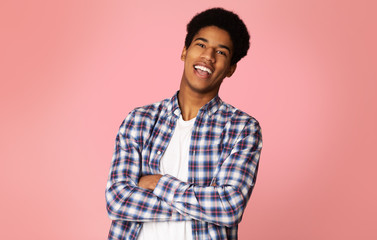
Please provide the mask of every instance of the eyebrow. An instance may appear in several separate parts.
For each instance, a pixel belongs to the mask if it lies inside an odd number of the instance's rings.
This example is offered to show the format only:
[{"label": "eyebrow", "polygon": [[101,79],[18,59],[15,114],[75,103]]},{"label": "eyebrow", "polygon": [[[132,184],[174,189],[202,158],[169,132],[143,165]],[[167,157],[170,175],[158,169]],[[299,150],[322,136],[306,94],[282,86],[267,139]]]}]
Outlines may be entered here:
[{"label": "eyebrow", "polygon": [[[221,48],[227,49],[229,52],[230,54],[231,52],[230,48],[225,45],[219,44],[218,46]],[[200,37],[196,38],[194,41],[200,40],[204,42],[208,43],[208,40],[204,38]]]}]

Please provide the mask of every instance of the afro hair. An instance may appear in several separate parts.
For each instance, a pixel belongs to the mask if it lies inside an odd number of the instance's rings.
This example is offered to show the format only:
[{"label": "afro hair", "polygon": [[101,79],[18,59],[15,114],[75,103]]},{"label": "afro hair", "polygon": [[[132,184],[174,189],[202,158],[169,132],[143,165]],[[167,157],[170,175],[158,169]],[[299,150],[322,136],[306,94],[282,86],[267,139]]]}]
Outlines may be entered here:
[{"label": "afro hair", "polygon": [[209,26],[215,26],[226,31],[230,36],[233,43],[233,52],[231,61],[231,65],[235,64],[246,55],[248,50],[250,46],[250,37],[247,29],[243,21],[239,17],[238,15],[230,11],[220,8],[211,8],[195,15],[192,19],[187,26],[187,34],[185,40],[185,47],[188,48],[192,41],[194,36],[203,28]]}]

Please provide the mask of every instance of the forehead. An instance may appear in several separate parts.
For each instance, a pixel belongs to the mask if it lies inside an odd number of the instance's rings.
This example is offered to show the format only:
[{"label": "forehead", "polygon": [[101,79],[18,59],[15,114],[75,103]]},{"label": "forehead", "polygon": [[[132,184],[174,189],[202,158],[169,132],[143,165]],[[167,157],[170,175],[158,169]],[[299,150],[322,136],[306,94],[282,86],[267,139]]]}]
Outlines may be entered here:
[{"label": "forehead", "polygon": [[229,47],[231,50],[233,47],[233,43],[230,36],[228,32],[222,29],[215,26],[208,26],[200,29],[195,35],[193,39],[194,42],[197,38],[203,38],[207,40],[210,44],[219,45],[223,45]]}]

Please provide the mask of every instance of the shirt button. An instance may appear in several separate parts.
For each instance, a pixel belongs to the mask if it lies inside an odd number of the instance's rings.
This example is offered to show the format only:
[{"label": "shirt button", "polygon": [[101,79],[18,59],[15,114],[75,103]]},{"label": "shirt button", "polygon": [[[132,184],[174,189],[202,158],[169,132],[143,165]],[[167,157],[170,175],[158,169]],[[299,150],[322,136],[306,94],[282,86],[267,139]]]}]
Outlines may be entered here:
[{"label": "shirt button", "polygon": [[171,133],[172,131],[173,130],[169,129],[168,132]]},{"label": "shirt button", "polygon": [[161,151],[157,151],[157,154],[160,155],[161,153]]}]

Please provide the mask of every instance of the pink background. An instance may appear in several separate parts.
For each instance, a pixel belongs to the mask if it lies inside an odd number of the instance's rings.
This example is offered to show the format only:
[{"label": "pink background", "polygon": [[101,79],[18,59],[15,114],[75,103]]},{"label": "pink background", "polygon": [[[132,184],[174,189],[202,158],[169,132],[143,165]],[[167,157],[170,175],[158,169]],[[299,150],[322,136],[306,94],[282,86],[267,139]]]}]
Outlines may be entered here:
[{"label": "pink background", "polygon": [[178,88],[183,67],[180,56],[185,34],[185,25],[194,14],[209,7],[220,6],[236,11],[244,20],[252,37],[251,49],[247,57],[240,63],[234,76],[223,83],[220,96],[226,101],[251,114],[259,120],[263,128],[264,146],[257,183],[239,229],[240,239],[272,240],[277,239],[377,239],[376,147],[377,139],[377,33],[377,7],[374,0],[337,0],[189,1],[83,1],[75,0],[53,1],[9,1],[0,3],[1,143],[1,170],[0,239],[89,239],[106,239],[110,223],[106,213],[104,193],[117,130],[122,120],[132,108],[154,102],[172,96]]}]

